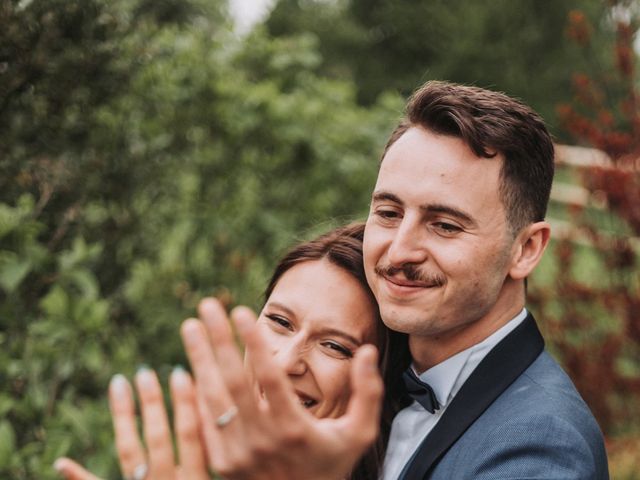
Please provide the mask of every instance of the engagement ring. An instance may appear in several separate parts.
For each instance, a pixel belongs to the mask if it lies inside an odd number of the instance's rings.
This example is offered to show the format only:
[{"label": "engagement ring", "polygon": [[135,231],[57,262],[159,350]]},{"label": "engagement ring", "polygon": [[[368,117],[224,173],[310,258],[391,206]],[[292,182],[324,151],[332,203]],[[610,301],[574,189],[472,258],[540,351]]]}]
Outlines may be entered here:
[{"label": "engagement ring", "polygon": [[217,427],[221,428],[229,424],[238,413],[238,409],[236,406],[232,406],[224,413],[218,417],[215,421]]},{"label": "engagement ring", "polygon": [[148,465],[143,463],[136,466],[134,470],[132,475],[128,476],[124,476],[125,480],[143,480],[147,477],[148,471]]}]

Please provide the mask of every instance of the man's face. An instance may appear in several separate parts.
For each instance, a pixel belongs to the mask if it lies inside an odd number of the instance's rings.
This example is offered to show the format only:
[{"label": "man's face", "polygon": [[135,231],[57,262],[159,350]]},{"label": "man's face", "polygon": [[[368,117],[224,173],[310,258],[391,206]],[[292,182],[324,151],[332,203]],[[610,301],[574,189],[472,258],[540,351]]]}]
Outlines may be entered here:
[{"label": "man's face", "polygon": [[380,307],[382,318],[389,328],[416,336],[437,338],[460,334],[478,320],[494,316],[499,308],[501,292],[511,264],[513,239],[509,231],[504,208],[499,196],[499,178],[502,156],[491,159],[479,158],[458,138],[436,134],[419,127],[412,127],[391,146],[383,159],[374,191],[364,239],[364,259],[366,276]]}]

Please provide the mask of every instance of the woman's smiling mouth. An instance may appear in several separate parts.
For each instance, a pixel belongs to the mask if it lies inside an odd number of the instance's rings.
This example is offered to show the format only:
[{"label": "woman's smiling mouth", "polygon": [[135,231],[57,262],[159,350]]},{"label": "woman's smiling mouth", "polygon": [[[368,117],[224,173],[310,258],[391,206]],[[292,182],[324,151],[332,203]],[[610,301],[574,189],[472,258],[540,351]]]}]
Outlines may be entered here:
[{"label": "woman's smiling mouth", "polygon": [[318,404],[318,401],[315,399],[298,390],[294,391],[298,397],[299,400],[301,405],[307,409],[310,409]]}]

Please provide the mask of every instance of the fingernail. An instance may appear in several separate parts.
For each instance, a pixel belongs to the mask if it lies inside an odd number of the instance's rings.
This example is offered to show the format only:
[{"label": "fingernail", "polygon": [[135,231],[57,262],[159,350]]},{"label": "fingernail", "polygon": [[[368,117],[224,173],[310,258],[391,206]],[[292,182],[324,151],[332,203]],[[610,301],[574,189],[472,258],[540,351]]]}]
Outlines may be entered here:
[{"label": "fingernail", "polygon": [[242,310],[239,309],[243,307],[239,307],[234,313],[235,313],[232,318],[238,332],[243,334],[249,331],[252,327],[253,323],[247,314],[243,314]]},{"label": "fingernail", "polygon": [[63,473],[64,471],[64,460],[62,459],[57,459],[53,464],[53,468],[59,473]]},{"label": "fingernail", "polygon": [[377,352],[373,346],[366,346],[365,352],[368,357],[366,364],[366,368],[368,373],[378,372],[377,356]]},{"label": "fingernail", "polygon": [[139,367],[136,373],[136,382],[139,388],[143,388],[144,389],[153,387],[154,379],[153,371],[144,365]]},{"label": "fingernail", "polygon": [[217,307],[217,303],[215,299],[211,297],[204,297],[200,302],[199,306],[204,309],[216,308]]},{"label": "fingernail", "polygon": [[173,368],[171,375],[172,380],[176,386],[185,386],[188,382],[188,378],[186,370],[182,366],[178,365]]},{"label": "fingernail", "polygon": [[205,298],[200,301],[198,307],[198,313],[201,319],[205,321],[215,317],[219,310],[219,304],[217,300],[213,298]]},{"label": "fingernail", "polygon": [[185,342],[189,344],[189,345],[193,345],[198,342],[199,336],[200,336],[200,332],[198,327],[196,321],[192,321],[188,320],[183,326],[182,330]]},{"label": "fingernail", "polygon": [[110,386],[113,393],[118,396],[125,395],[127,394],[127,381],[123,374],[117,374],[112,377],[110,382]]}]

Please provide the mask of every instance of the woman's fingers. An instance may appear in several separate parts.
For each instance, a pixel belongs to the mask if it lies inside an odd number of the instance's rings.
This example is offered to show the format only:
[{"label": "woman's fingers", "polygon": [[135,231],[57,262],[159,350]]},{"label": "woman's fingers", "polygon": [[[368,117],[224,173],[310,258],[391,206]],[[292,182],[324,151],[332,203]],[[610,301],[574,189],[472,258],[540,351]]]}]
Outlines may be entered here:
[{"label": "woman's fingers", "polygon": [[233,403],[227,391],[211,345],[204,324],[196,319],[186,319],[181,326],[181,333],[185,347],[199,390],[212,414],[216,418],[231,407]]},{"label": "woman's fingers", "polygon": [[[181,332],[185,347],[195,378],[197,386],[197,400],[198,410],[202,423],[201,430],[203,434],[207,455],[207,461],[210,467],[215,470],[219,469],[224,462],[228,461],[231,452],[235,452],[244,445],[242,436],[237,419],[224,426],[225,440],[221,438],[222,432],[216,420],[226,412],[235,407],[222,378],[204,324],[197,319],[187,319],[182,323]],[[233,432],[234,438],[229,437]]]},{"label": "woman's fingers", "polygon": [[175,464],[170,429],[161,388],[155,372],[146,368],[139,370],[135,377],[136,388],[139,396],[143,423],[143,429],[149,463],[149,473],[147,478],[155,480],[175,480]]},{"label": "woman's fingers", "polygon": [[66,457],[63,457],[56,460],[54,464],[55,469],[68,480],[101,480],[99,477],[95,476],[76,462]]},{"label": "woman's fingers", "polygon": [[118,454],[121,469],[123,476],[132,476],[135,470],[141,465],[146,465],[146,456],[137,430],[136,423],[135,405],[132,390],[129,383],[123,375],[117,374],[112,379],[109,386],[109,399],[115,434],[116,449]]},{"label": "woman's fingers", "polygon": [[363,345],[356,353],[351,370],[351,381],[352,391],[346,414],[340,420],[343,431],[349,442],[355,445],[361,445],[364,450],[370,443],[374,441],[378,434],[384,387],[377,365],[378,354],[376,348],[371,345]]},{"label": "woman's fingers", "polygon": [[217,298],[211,297],[205,297],[198,303],[198,313],[199,317],[206,326],[210,334],[212,327],[217,330],[223,329],[225,335],[232,335],[228,317],[225,309],[221,302]]},{"label": "woman's fingers", "polygon": [[233,336],[227,316],[221,313],[219,302],[213,299],[205,299],[200,303],[199,312],[207,328],[212,346],[215,354],[215,360],[219,367],[220,373],[227,391],[232,398],[233,402],[221,415],[228,413],[236,407],[241,417],[257,421],[256,399],[248,379],[247,373],[244,367],[242,356],[237,344]]},{"label": "woman's fingers", "polygon": [[[189,356],[196,378],[199,397],[204,398],[201,417],[204,424],[212,427],[212,433],[205,436],[210,466],[221,474],[242,472],[253,460],[249,454],[252,444],[265,437],[258,435],[260,426],[265,422],[258,414],[255,395],[247,376],[239,349],[234,339],[225,311],[217,300],[208,298],[199,303],[199,314],[204,322],[197,322],[199,328],[206,328],[205,335],[197,335],[196,324],[188,325],[186,321],[182,333],[192,338],[186,342],[187,348],[193,350]],[[196,356],[196,347],[206,351],[206,361],[213,367],[201,373]],[[215,380],[211,379],[211,369],[217,374]],[[210,437],[216,438],[213,446]]]},{"label": "woman's fingers", "polygon": [[219,438],[219,434],[215,425],[215,418],[212,414],[200,389],[196,387],[196,399],[198,414],[201,422],[200,427],[200,431],[204,444],[206,456],[206,463],[213,469],[215,469],[216,455],[224,455],[223,444]]},{"label": "woman's fingers", "polygon": [[234,309],[232,317],[238,331],[247,351],[246,357],[258,383],[271,406],[270,413],[275,424],[282,424],[281,422],[299,421],[291,415],[294,410],[302,411],[293,391],[291,384],[283,371],[274,364],[272,352],[256,326],[255,316],[251,310],[245,307],[239,307]]},{"label": "woman's fingers", "polygon": [[200,427],[195,387],[189,374],[180,368],[173,370],[170,380],[170,387],[174,410],[174,428],[178,446],[180,470],[178,478],[187,480],[205,480],[209,478],[199,427]]}]

